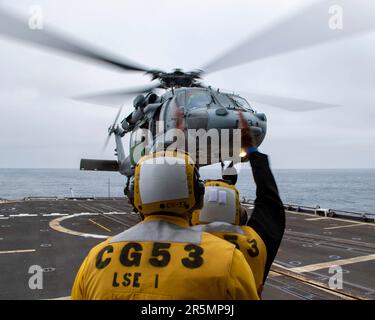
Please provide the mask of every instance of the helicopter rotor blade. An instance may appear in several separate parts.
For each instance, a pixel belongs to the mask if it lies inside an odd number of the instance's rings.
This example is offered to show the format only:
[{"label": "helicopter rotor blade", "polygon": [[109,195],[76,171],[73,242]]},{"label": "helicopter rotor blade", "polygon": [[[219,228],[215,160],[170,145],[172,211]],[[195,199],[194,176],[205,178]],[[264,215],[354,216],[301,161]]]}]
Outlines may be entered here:
[{"label": "helicopter rotor blade", "polygon": [[111,135],[109,134],[108,134],[104,143],[103,148],[102,146],[102,151],[100,152],[105,153],[103,152],[107,149],[110,139]]},{"label": "helicopter rotor blade", "polygon": [[114,128],[117,122],[122,110],[124,105],[121,105],[118,111],[118,113],[117,113],[113,123],[112,128]]},{"label": "helicopter rotor blade", "polygon": [[52,49],[58,50],[61,52],[71,54],[97,62],[98,62],[129,71],[136,71],[147,72],[151,70],[129,60],[114,56],[113,54],[107,53],[100,49],[94,47],[88,44],[83,45],[81,40],[73,40],[73,38],[66,36],[52,28],[48,27],[48,30],[44,29],[31,29],[28,23],[28,19],[24,17],[23,18],[1,6],[0,7],[0,34],[10,38],[22,41]]},{"label": "helicopter rotor blade", "polygon": [[110,140],[110,138],[114,131],[118,120],[124,106],[123,104],[122,104],[119,109],[113,122],[111,126],[109,127],[109,131],[102,149],[102,151],[103,153],[106,149]]},{"label": "helicopter rotor blade", "polygon": [[[317,3],[290,17],[272,25],[265,30],[248,38],[243,42],[207,64],[202,68],[206,73],[215,72],[242,64],[317,45],[337,40],[343,39],[369,31],[375,28],[375,5],[373,0],[325,0]],[[340,15],[341,14],[343,18],[341,28],[339,24],[335,25],[334,14]]]},{"label": "helicopter rotor blade", "polygon": [[340,105],[326,103],[296,98],[292,98],[273,95],[262,94],[252,93],[248,93],[240,92],[245,96],[246,96],[248,101],[252,102],[256,102],[290,111],[299,112],[318,110],[326,109],[331,108],[340,107]]},{"label": "helicopter rotor blade", "polygon": [[158,88],[160,88],[160,81],[151,85],[135,88],[126,89],[122,89],[104,92],[93,94],[85,95],[74,97],[72,99],[94,104],[104,105],[106,106],[117,107],[119,103],[123,103],[125,99],[126,99],[133,95],[146,93]]}]

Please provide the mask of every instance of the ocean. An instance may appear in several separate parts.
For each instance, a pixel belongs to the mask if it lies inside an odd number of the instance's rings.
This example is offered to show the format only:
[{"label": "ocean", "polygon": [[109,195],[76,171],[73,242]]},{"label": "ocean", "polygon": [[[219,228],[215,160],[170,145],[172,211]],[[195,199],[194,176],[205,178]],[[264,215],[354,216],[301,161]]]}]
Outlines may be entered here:
[{"label": "ocean", "polygon": [[[329,208],[340,210],[375,214],[375,169],[310,169],[312,170],[275,169],[273,172],[284,204],[295,204],[314,207],[318,205],[322,208]],[[7,199],[17,199],[30,196],[35,197],[72,197],[123,196],[123,190],[126,178],[115,172],[104,172],[82,171],[74,169],[0,169],[0,198]],[[240,171],[237,186],[240,191],[241,196],[250,199],[255,199],[255,185],[249,168],[244,168]],[[220,170],[201,168],[201,178],[220,178]]]}]

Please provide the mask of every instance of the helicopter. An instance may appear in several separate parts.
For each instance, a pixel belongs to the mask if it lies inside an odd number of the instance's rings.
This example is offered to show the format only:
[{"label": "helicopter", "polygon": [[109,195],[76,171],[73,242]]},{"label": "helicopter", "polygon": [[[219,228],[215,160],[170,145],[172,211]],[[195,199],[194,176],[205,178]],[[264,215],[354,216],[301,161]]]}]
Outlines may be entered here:
[{"label": "helicopter", "polygon": [[[141,88],[135,88],[77,97],[79,100],[92,102],[107,97],[116,97],[124,100],[131,95],[136,95],[133,104],[134,110],[118,124],[122,108],[121,106],[113,123],[109,129],[105,146],[114,134],[116,145],[115,153],[117,160],[82,159],[80,165],[81,170],[118,171],[130,179],[133,175],[137,158],[133,156],[136,148],[142,143],[143,152],[147,149],[151,150],[157,147],[159,131],[156,124],[163,121],[165,125],[162,134],[176,126],[176,108],[182,109],[186,129],[223,130],[227,129],[232,130],[238,128],[238,113],[242,112],[255,136],[257,147],[264,141],[267,130],[267,118],[265,114],[256,112],[251,104],[241,95],[213,88],[204,84],[201,80],[205,75],[243,64],[325,43],[342,39],[372,30],[375,26],[375,21],[372,17],[371,1],[361,0],[354,2],[350,0],[330,0],[318,2],[256,34],[194,71],[186,72],[180,69],[175,69],[171,72],[145,67],[139,64],[68,36],[50,27],[36,30],[27,27],[28,19],[0,6],[0,35],[50,49],[89,61],[129,72],[141,72],[151,77],[151,84]],[[306,111],[338,107],[334,104],[299,99],[249,93],[251,100],[295,111]],[[345,29],[337,31],[326,27],[331,18],[338,18],[329,15],[331,11],[326,9],[333,5],[345,7],[346,18],[351,24],[346,24]],[[226,159],[223,155],[226,144],[210,145],[218,148],[219,159],[208,159],[207,163],[200,163],[201,166],[220,162],[223,168]],[[124,150],[122,138],[130,133],[129,151],[127,157]],[[145,129],[151,131],[152,135],[145,146],[145,138],[137,133]],[[303,32],[297,27],[303,22]],[[163,94],[156,93],[157,90],[166,90]],[[240,161],[246,160],[246,156],[242,156]],[[233,167],[233,160],[229,166]]]},{"label": "helicopter", "polygon": [[[227,130],[229,135],[233,132],[229,130],[238,129],[238,112],[243,113],[251,128],[255,139],[256,145],[259,146],[265,138],[267,126],[267,119],[265,113],[257,113],[244,98],[233,93],[220,92],[220,90],[205,86],[198,82],[199,72],[184,73],[181,69],[177,69],[170,73],[158,72],[157,77],[161,83],[160,87],[169,89],[160,96],[153,92],[149,92],[144,95],[138,95],[133,102],[134,111],[118,124],[116,123],[121,112],[121,107],[113,124],[108,128],[109,133],[105,144],[105,148],[111,135],[115,134],[117,161],[108,161],[88,159],[82,159],[80,166],[82,170],[118,171],[129,178],[134,175],[134,167],[140,158],[146,151],[155,150],[158,141],[163,143],[162,149],[171,144],[173,137],[168,137],[167,131],[175,129],[176,123],[176,110],[182,110],[185,126],[185,131],[198,130],[203,130],[204,138],[211,150],[203,149],[200,144],[194,152],[200,154],[193,156],[198,167],[220,162],[224,168],[224,161],[232,162],[234,148],[233,144],[224,143],[220,138],[214,143],[206,138],[205,132]],[[130,132],[129,154],[126,158],[121,138]],[[142,133],[142,129],[148,129],[151,133],[147,145],[145,137]],[[142,144],[141,151],[136,158],[134,150]],[[157,126],[160,122],[164,124],[162,130],[158,130]],[[243,154],[238,160],[245,161],[247,157]],[[196,135],[188,137],[195,142]],[[211,155],[216,152],[217,156],[216,161]],[[199,159],[207,160],[200,163]]]}]

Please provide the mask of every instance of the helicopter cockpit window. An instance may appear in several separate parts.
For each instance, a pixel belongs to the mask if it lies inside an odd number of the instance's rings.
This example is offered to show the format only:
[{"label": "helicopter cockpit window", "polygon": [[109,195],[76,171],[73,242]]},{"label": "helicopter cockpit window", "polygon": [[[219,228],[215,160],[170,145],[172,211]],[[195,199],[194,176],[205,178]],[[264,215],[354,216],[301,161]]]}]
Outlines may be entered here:
[{"label": "helicopter cockpit window", "polygon": [[239,96],[233,95],[231,95],[230,98],[234,100],[237,105],[244,109],[248,111],[253,111],[253,110],[249,103],[243,98]]},{"label": "helicopter cockpit window", "polygon": [[245,111],[245,109],[238,105],[237,105],[235,101],[230,98],[225,94],[220,93],[216,93],[216,96],[219,102],[223,107],[234,110],[240,110]]},{"label": "helicopter cockpit window", "polygon": [[202,107],[207,107],[212,101],[212,97],[209,92],[208,92],[204,90],[186,90],[185,97],[185,108],[190,109]]}]

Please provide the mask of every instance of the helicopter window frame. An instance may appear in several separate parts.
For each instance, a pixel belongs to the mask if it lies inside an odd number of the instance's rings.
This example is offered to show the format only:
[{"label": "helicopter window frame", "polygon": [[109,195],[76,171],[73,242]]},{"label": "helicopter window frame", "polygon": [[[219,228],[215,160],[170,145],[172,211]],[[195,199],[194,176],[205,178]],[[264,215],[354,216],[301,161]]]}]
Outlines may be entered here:
[{"label": "helicopter window frame", "polygon": [[[180,96],[185,94],[185,92],[184,91],[181,91],[177,92],[166,101],[165,109],[163,114],[164,128],[164,133],[166,133],[169,129],[173,129],[174,127],[175,126],[170,126],[167,124],[171,121],[170,120],[175,118],[176,110],[178,108],[182,108],[180,107],[186,108],[182,105],[179,105],[177,100]],[[173,115],[170,113],[173,112]]]},{"label": "helicopter window frame", "polygon": [[[248,110],[239,105],[232,99],[230,95],[226,93],[216,92],[215,91],[216,99],[221,106],[229,110],[244,111],[248,111]],[[223,101],[226,99],[228,101]],[[229,101],[229,105],[228,103]]]},{"label": "helicopter window frame", "polygon": [[[237,95],[231,94],[227,94],[228,98],[236,104],[237,106],[245,111],[249,111],[253,113],[254,113],[254,111],[251,106],[246,99]],[[245,105],[242,105],[240,101],[239,100],[243,100]],[[238,100],[236,100],[237,97]]]},{"label": "helicopter window frame", "polygon": [[152,139],[154,140],[157,133],[157,122],[159,121],[162,110],[163,104],[161,104],[157,110],[154,113],[151,119],[150,118],[149,129],[150,130],[152,135]]},{"label": "helicopter window frame", "polygon": [[[193,110],[195,109],[204,107],[209,108],[212,103],[215,103],[215,100],[212,95],[212,92],[204,88],[190,88],[187,90],[185,90],[185,97],[184,106],[185,110]],[[207,102],[198,102],[199,105],[198,106],[190,107],[188,101],[187,102],[188,96],[188,91],[194,93],[204,93],[208,100]]]}]

